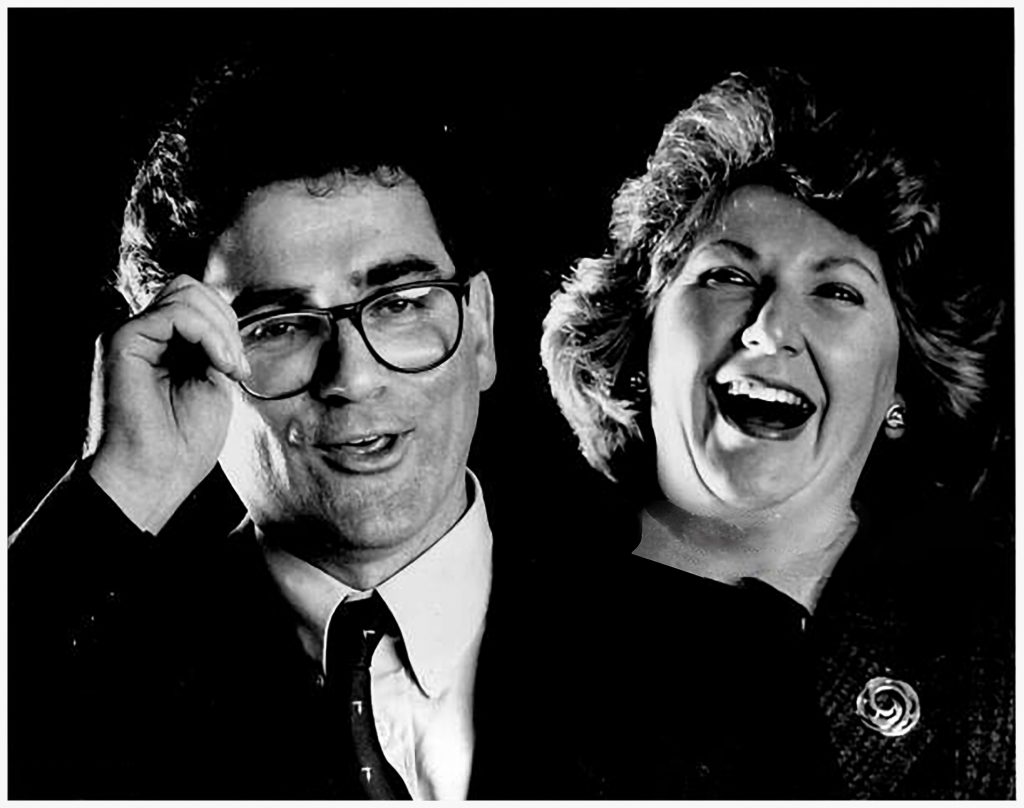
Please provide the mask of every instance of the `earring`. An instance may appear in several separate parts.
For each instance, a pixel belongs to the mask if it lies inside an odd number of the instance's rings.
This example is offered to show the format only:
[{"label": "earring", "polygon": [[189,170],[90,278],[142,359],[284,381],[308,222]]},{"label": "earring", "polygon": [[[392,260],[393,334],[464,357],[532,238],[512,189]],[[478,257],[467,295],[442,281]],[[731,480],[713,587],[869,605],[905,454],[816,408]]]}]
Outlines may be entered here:
[{"label": "earring", "polygon": [[628,377],[626,385],[630,396],[635,399],[640,399],[646,396],[648,392],[646,371],[641,370],[637,370]]},{"label": "earring", "polygon": [[894,439],[900,438],[905,430],[906,405],[902,402],[896,402],[890,406],[886,412],[883,422],[886,433],[889,438]]}]

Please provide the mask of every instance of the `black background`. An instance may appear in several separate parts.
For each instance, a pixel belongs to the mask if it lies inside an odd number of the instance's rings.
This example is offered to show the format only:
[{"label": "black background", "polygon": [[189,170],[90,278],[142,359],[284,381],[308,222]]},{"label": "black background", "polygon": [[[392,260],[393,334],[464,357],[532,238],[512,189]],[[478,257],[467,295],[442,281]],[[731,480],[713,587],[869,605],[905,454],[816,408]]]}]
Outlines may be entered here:
[{"label": "black background", "polygon": [[[420,84],[423,93],[450,92],[477,114],[478,135],[494,140],[484,170],[495,193],[487,215],[497,309],[498,383],[485,395],[472,464],[490,489],[499,485],[531,507],[536,490],[588,506],[604,490],[576,453],[575,441],[550,399],[537,355],[540,326],[550,295],[575,258],[603,250],[610,198],[624,177],[640,172],[665,123],[711,83],[746,65],[781,64],[834,81],[944,167],[943,235],[949,257],[1009,301],[1012,282],[1013,102],[1013,10],[811,9],[505,10],[406,9],[250,10],[8,10],[8,461],[9,527],[16,526],[80,452],[85,426],[94,338],[125,313],[108,280],[116,263],[122,209],[136,167],[160,125],[184,99],[193,76],[222,55],[255,46],[302,51],[332,48],[351,54],[352,73],[386,71],[393,81]],[[1006,326],[997,345],[991,418],[1012,428],[1012,329]],[[1012,508],[1012,451],[1007,437],[992,462],[984,502],[1008,518]]]}]

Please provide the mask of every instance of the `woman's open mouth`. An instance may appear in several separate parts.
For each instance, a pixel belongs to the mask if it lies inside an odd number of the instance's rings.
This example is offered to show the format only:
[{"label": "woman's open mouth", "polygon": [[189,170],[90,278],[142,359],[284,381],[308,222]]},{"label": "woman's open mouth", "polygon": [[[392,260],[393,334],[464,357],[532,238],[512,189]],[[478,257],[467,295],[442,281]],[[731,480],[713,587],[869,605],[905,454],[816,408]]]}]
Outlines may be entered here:
[{"label": "woman's open mouth", "polygon": [[817,409],[807,396],[794,388],[770,383],[751,377],[744,377],[724,383],[714,383],[711,387],[719,411],[726,422],[741,432],[751,437],[774,440],[789,440],[796,437]]}]

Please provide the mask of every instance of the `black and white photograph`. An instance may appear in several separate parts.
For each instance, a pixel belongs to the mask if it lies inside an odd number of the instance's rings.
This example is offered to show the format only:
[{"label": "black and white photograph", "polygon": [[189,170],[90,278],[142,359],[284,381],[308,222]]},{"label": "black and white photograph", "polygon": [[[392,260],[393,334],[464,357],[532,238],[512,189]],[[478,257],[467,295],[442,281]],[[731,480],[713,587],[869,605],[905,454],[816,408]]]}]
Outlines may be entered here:
[{"label": "black and white photograph", "polygon": [[1014,8],[659,7],[7,8],[7,794],[17,800],[782,800],[1015,799],[1014,134]]}]

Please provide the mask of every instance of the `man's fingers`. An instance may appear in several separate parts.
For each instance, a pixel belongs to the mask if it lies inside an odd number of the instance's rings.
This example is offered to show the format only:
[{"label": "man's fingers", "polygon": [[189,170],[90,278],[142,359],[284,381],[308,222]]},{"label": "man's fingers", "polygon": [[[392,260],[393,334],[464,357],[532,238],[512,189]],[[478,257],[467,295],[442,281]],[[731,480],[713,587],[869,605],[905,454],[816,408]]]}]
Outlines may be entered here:
[{"label": "man's fingers", "polygon": [[174,331],[188,342],[200,344],[215,367],[232,378],[241,379],[248,375],[247,365],[237,335],[237,328],[233,335],[224,328],[222,323],[211,317],[210,313],[201,309],[191,301],[174,305],[172,321]]},{"label": "man's fingers", "polygon": [[[167,298],[154,304],[126,326],[121,337],[132,340],[132,350],[156,365],[166,364],[169,358],[168,347],[175,336],[201,346],[211,365],[232,378],[241,380],[248,376],[248,367],[234,326],[226,327],[223,316],[207,301],[198,300],[194,295],[177,299]],[[133,337],[142,337],[140,342]]]},{"label": "man's fingers", "polygon": [[[215,291],[189,276],[178,276],[169,283],[154,300],[153,304],[139,317],[146,318],[151,311],[154,316],[168,314],[175,323],[182,307],[182,318],[186,309],[190,309],[200,315],[217,334],[218,340],[204,340],[202,332],[197,330],[198,322],[190,318],[186,321],[192,328],[176,328],[189,342],[202,342],[207,348],[219,369],[238,379],[246,378],[249,372],[237,326],[237,316],[224,299]],[[219,343],[215,350],[208,347],[215,343]],[[226,362],[230,367],[230,371],[222,366]],[[180,325],[187,326],[184,319]]]},{"label": "man's fingers", "polygon": [[233,335],[237,336],[237,316],[231,307],[221,295],[208,286],[189,276],[177,276],[158,294],[154,301],[153,305],[157,306],[180,300],[185,301],[204,312],[214,320],[220,320],[226,329]]},{"label": "man's fingers", "polygon": [[[168,297],[173,298],[180,296],[186,297],[192,302],[198,304],[208,304],[223,316],[225,322],[237,330],[237,314],[224,298],[216,290],[192,277],[185,275],[180,275],[173,279],[165,288]],[[158,298],[165,296],[162,291]]]},{"label": "man's fingers", "polygon": [[237,318],[229,307],[225,313],[226,304],[218,305],[218,295],[205,287],[198,285],[188,287],[162,301],[160,305],[164,307],[186,306],[198,312],[209,321],[223,339],[236,364],[241,368],[244,364],[244,354],[237,324]]}]

